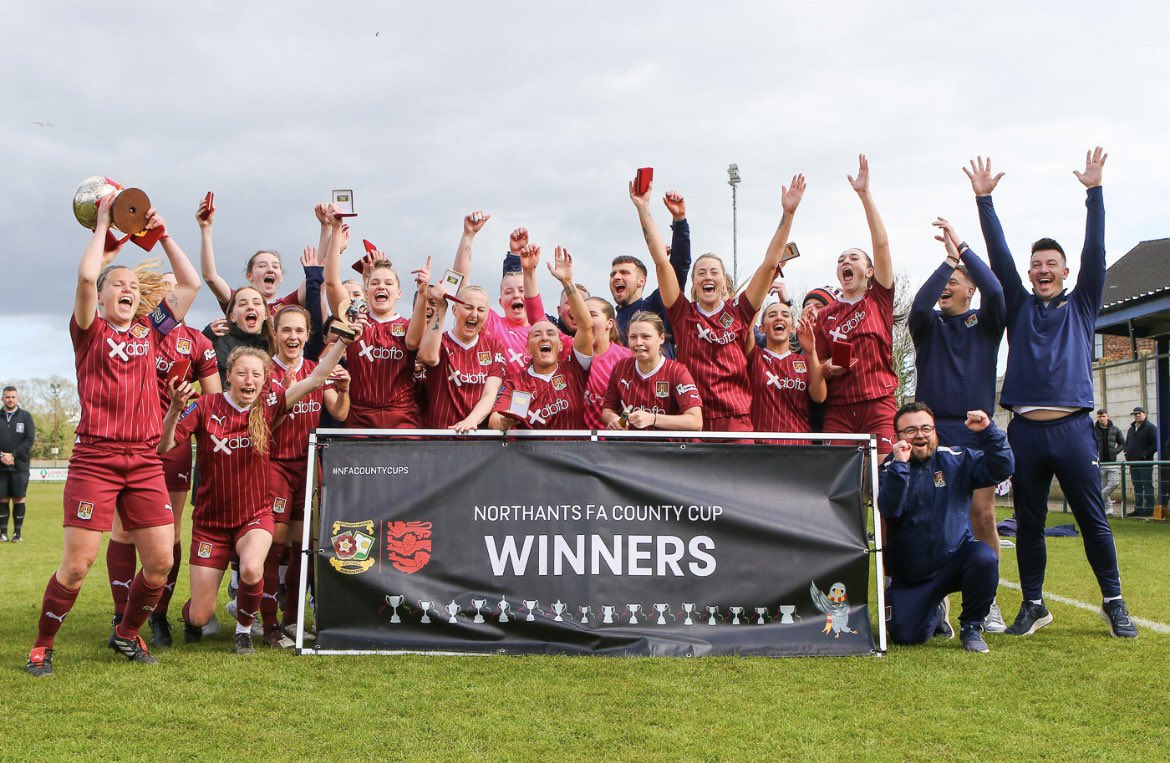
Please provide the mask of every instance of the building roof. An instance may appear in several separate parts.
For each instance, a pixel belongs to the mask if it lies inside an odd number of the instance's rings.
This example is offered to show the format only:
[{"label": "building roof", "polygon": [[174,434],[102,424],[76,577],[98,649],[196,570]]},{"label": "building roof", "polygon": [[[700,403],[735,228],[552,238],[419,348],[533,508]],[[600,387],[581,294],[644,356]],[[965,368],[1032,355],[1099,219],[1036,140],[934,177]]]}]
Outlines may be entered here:
[{"label": "building roof", "polygon": [[1152,296],[1170,292],[1170,238],[1163,238],[1139,243],[1108,269],[1103,297],[1102,315],[1126,305],[1131,304]]}]

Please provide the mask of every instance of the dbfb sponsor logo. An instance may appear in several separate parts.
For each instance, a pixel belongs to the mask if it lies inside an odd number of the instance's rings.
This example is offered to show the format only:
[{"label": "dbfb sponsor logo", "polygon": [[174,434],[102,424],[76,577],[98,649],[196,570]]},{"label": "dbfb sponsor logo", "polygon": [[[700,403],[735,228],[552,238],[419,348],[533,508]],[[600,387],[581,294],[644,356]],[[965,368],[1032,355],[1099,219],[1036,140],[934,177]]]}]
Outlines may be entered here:
[{"label": "dbfb sponsor logo", "polygon": [[575,535],[541,534],[527,535],[484,536],[485,546],[494,576],[535,574],[541,576],[584,575],[706,577],[716,572],[715,541],[706,535],[688,538],[672,535]]},{"label": "dbfb sponsor logo", "polygon": [[366,340],[359,340],[359,356],[368,362],[373,362],[377,360],[402,360],[405,356],[405,352],[400,348],[396,346],[384,347],[367,344]]},{"label": "dbfb sponsor logo", "polygon": [[302,399],[295,404],[288,412],[289,418],[299,415],[318,413],[322,410],[322,406],[319,401],[310,399]]},{"label": "dbfb sponsor logo", "polygon": [[143,357],[149,355],[152,351],[150,342],[145,341],[141,342],[125,341],[119,342],[110,337],[106,337],[106,341],[109,348],[108,357],[118,360],[128,361],[133,357]]},{"label": "dbfb sponsor logo", "polygon": [[213,453],[219,453],[225,455],[230,455],[237,450],[251,448],[252,444],[250,437],[246,435],[221,438],[213,434],[208,434],[213,444]]},{"label": "dbfb sponsor logo", "polygon": [[460,387],[464,385],[482,385],[486,383],[488,377],[486,372],[482,371],[475,373],[467,373],[455,368],[450,369],[448,378],[456,387]]},{"label": "dbfb sponsor logo", "polygon": [[538,409],[529,411],[528,418],[529,424],[545,424],[554,416],[569,409],[569,402],[563,398],[558,397],[553,401]]}]

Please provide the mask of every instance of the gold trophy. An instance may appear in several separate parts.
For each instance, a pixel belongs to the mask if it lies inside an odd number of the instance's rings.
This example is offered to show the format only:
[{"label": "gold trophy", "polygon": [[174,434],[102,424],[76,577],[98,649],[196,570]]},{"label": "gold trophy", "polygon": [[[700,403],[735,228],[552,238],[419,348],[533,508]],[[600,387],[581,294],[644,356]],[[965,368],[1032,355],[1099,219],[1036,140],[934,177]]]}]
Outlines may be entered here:
[{"label": "gold trophy", "polygon": [[73,210],[76,218],[82,226],[92,230],[97,226],[97,201],[111,193],[117,194],[111,209],[112,227],[125,234],[125,238],[119,239],[107,232],[106,246],[107,252],[117,248],[130,240],[148,252],[166,233],[161,227],[146,231],[147,213],[151,207],[150,199],[143,190],[136,188],[125,188],[118,182],[103,176],[93,176],[82,181],[75,192],[73,200]]}]

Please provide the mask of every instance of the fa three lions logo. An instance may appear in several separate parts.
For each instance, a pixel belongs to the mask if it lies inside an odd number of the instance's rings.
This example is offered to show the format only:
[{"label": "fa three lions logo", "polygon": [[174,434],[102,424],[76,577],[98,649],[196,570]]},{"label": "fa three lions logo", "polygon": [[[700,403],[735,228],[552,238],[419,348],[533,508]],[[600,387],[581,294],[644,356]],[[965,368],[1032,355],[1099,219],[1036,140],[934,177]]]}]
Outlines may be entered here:
[{"label": "fa three lions logo", "polygon": [[395,569],[408,574],[418,572],[430,561],[432,550],[432,522],[406,521],[404,522],[389,522],[387,526],[387,542],[388,560]]}]

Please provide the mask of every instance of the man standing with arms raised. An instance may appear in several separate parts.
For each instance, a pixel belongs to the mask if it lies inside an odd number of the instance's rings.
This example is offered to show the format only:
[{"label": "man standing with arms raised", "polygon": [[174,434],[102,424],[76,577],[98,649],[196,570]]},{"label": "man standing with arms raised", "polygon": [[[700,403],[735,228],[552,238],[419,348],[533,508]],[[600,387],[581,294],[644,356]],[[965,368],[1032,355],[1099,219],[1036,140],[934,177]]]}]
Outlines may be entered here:
[{"label": "man standing with arms raised", "polygon": [[1103,595],[1101,614],[1114,636],[1133,638],[1139,635],[1123,601],[1115,545],[1101,496],[1096,444],[1088,414],[1094,405],[1091,366],[1094,328],[1102,297],[1105,278],[1104,211],[1101,181],[1107,154],[1099,147],[1087,153],[1084,172],[1073,172],[1087,190],[1087,224],[1077,283],[1070,292],[1063,287],[1069,273],[1063,248],[1050,237],[1033,243],[1027,274],[1033,290],[1029,295],[1015,266],[990,195],[1004,174],[992,175],[991,162],[979,158],[964,169],[975,193],[991,266],[1003,288],[1006,302],[1009,351],[1000,404],[1014,413],[1007,434],[1017,462],[1013,481],[1018,528],[1017,555],[1023,599],[1018,615],[1006,632],[1011,635],[1030,635],[1053,621],[1042,596],[1046,559],[1044,529],[1052,478],[1056,475],[1083,534],[1085,552]]}]

